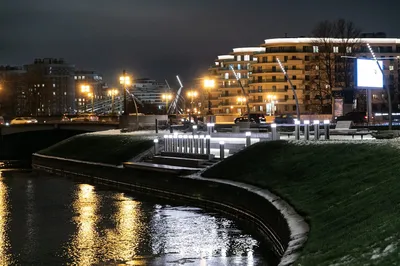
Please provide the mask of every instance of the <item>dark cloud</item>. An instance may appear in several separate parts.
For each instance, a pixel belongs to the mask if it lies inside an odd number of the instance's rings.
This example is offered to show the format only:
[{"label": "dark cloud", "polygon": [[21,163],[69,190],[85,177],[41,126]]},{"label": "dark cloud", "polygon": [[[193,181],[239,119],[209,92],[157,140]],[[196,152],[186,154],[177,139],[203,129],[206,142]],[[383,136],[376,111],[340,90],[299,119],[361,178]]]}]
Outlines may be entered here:
[{"label": "dark cloud", "polygon": [[290,36],[307,35],[318,21],[326,19],[346,18],[352,20],[365,31],[385,31],[392,36],[400,36],[397,18],[397,11],[400,5],[397,1],[387,0],[378,1],[356,0],[349,1],[339,0],[329,2],[313,0],[302,1],[294,0],[271,1],[267,0],[244,1],[240,0],[104,0],[71,0],[65,1],[43,0],[28,1],[24,0],[0,1],[0,64],[22,64],[30,62],[36,57],[62,57],[80,67],[101,71],[109,78],[113,78],[123,67],[140,76],[173,79],[178,72],[184,80],[190,80],[205,72],[217,55],[228,53],[235,47],[259,45],[265,38],[282,37],[286,33]]}]

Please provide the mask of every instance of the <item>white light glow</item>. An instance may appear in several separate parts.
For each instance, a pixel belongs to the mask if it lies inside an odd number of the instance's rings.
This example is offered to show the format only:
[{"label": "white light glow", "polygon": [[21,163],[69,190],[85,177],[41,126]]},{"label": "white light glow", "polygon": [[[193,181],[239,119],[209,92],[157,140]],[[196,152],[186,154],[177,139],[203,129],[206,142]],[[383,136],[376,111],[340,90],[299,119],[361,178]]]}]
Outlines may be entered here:
[{"label": "white light glow", "polygon": [[330,124],[330,121],[328,120],[324,120],[324,124]]},{"label": "white light glow", "polygon": [[295,125],[300,125],[301,122],[299,120],[295,120]]},{"label": "white light glow", "polygon": [[343,42],[348,43],[353,41],[353,42],[357,43],[362,42],[362,43],[383,44],[400,44],[400,39],[396,38],[358,38],[353,40],[345,39],[341,39],[331,38],[327,39],[315,38],[275,38],[273,39],[267,39],[265,40],[265,44],[270,44],[291,43],[305,43],[309,44],[317,42],[321,42],[325,41],[330,42],[339,43]]},{"label": "white light glow", "polygon": [[194,135],[194,139],[198,139],[200,137],[198,135]]},{"label": "white light glow", "polygon": [[153,143],[158,143],[160,141],[157,139],[152,140],[155,142]]},{"label": "white light glow", "polygon": [[366,59],[357,59],[357,87],[379,88],[383,88],[383,76],[381,71],[377,63],[375,62],[378,62],[382,69],[383,65],[383,61],[378,61]]},{"label": "white light glow", "polygon": [[219,143],[220,145],[224,145],[226,143],[224,141],[220,141]]},{"label": "white light glow", "polygon": [[211,136],[210,135],[206,135],[206,139],[211,139]]},{"label": "white light glow", "polygon": [[193,129],[197,129],[197,126],[195,125],[192,126]]},{"label": "white light glow", "polygon": [[164,135],[164,138],[167,139],[168,137],[168,135]]},{"label": "white light glow", "polygon": [[280,58],[276,58],[281,69],[284,74],[286,75],[286,71],[281,62],[279,59]]},{"label": "white light glow", "polygon": [[314,125],[317,125],[321,122],[318,120],[314,120],[313,123],[314,121]]},{"label": "white light glow", "polygon": [[308,120],[304,120],[304,124],[309,125],[310,123],[310,121]]},{"label": "white light glow", "polygon": [[266,48],[264,47],[245,47],[241,48],[234,48],[233,51],[234,53],[249,52],[265,52]]},{"label": "white light glow", "polygon": [[251,132],[246,132],[245,135],[247,136],[251,136]]},{"label": "white light glow", "polygon": [[277,124],[273,123],[272,125],[271,123],[271,128],[276,128],[277,126]]},{"label": "white light glow", "polygon": [[218,59],[221,60],[227,60],[234,59],[234,56],[232,55],[222,55],[218,56]]}]

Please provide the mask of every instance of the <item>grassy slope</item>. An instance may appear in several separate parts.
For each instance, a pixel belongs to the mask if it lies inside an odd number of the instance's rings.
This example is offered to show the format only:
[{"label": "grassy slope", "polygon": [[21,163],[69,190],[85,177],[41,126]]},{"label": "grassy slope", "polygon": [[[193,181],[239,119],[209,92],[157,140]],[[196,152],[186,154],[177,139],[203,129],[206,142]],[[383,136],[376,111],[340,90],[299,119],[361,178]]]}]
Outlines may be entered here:
[{"label": "grassy slope", "polygon": [[45,155],[63,157],[72,159],[104,163],[113,164],[120,164],[143,152],[152,147],[154,138],[141,136],[123,135],[106,135],[82,134],[68,139],[41,151],[38,153]]},{"label": "grassy slope", "polygon": [[[350,144],[300,145],[284,142],[268,142],[255,145],[205,172],[204,176],[237,180],[267,188],[281,196],[294,206],[307,220],[311,227],[309,239],[298,261],[297,265],[347,265],[395,265],[400,259],[397,249],[392,249],[390,244],[397,245],[400,225],[400,163],[399,150],[388,144]],[[375,255],[380,258],[371,259]]]}]

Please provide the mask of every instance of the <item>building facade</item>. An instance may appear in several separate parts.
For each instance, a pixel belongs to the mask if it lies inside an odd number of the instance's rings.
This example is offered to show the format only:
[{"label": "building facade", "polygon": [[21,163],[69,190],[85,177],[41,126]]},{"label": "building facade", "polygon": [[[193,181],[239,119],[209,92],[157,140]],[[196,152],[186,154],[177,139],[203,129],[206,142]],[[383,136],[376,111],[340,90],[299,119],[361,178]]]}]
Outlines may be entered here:
[{"label": "building facade", "polygon": [[[329,39],[329,46],[323,40],[316,38],[281,38],[279,39],[267,39],[260,47],[240,48],[234,49],[231,54],[219,56],[214,65],[209,70],[212,75],[216,75],[219,85],[216,90],[219,94],[218,108],[214,109],[216,114],[242,113],[245,107],[241,89],[229,66],[233,66],[247,94],[246,100],[252,112],[262,112],[268,115],[287,114],[296,114],[296,103],[293,90],[279,64],[279,60],[292,83],[298,99],[301,114],[332,113],[333,109],[332,104],[336,94],[345,99],[345,105],[347,102],[347,111],[354,109],[366,112],[366,88],[357,88],[355,82],[355,57],[372,58],[366,44],[369,43],[378,58],[383,58],[385,77],[385,82],[395,96],[393,100],[394,106],[399,105],[399,69],[400,39],[386,38],[363,38],[356,40]],[[383,111],[387,106],[385,92],[381,89],[373,89],[371,96],[372,109],[375,111]],[[346,98],[340,91],[350,92]],[[329,60],[329,66],[325,61]]]},{"label": "building facade", "polygon": [[[107,92],[108,88],[107,84],[103,80],[102,75],[94,71],[82,70],[77,70],[74,72],[75,88],[75,104],[77,112],[85,112],[87,108],[91,105],[91,97],[95,97],[93,100],[96,106],[101,102],[108,97]],[[87,92],[82,92],[82,86],[88,86],[89,91]],[[89,95],[88,92],[93,93]]]},{"label": "building facade", "polygon": [[8,117],[19,115],[23,115],[26,98],[25,92],[27,87],[26,80],[26,71],[22,67],[12,66],[0,66],[0,115]]},{"label": "building facade", "polygon": [[35,59],[33,63],[25,66],[26,74],[27,86],[25,90],[21,92],[24,98],[24,107],[22,113],[33,116],[46,116],[59,115],[67,113],[74,113],[75,107],[75,90],[74,73],[75,69],[74,65],[68,64],[63,59],[47,58],[42,59]]},{"label": "building facade", "polygon": [[[174,96],[169,88],[165,82],[159,82],[152,79],[144,78],[142,79],[137,79],[133,81],[131,89],[131,93],[140,101],[139,107],[143,113],[161,114],[166,112],[167,105],[169,106]],[[163,94],[171,94],[172,99],[163,98]]]}]

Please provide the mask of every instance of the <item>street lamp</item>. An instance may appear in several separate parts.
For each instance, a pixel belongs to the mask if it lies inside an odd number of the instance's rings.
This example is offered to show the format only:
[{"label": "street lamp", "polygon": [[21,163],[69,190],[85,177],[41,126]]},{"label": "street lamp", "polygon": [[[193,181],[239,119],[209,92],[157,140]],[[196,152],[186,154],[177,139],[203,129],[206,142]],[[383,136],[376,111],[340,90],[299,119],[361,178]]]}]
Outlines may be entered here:
[{"label": "street lamp", "polygon": [[[198,95],[197,91],[191,90],[187,93],[187,95],[190,99],[191,100],[190,102],[191,106],[191,110],[193,110],[194,106],[194,97],[195,99]],[[189,111],[189,121],[191,121],[191,114]]]},{"label": "street lamp", "polygon": [[[387,83],[385,78],[385,74],[382,67],[379,63],[369,43],[367,43],[367,46],[374,60],[378,66],[380,71],[381,71],[383,79],[384,79],[384,85],[386,88],[387,95],[388,99],[388,114],[389,122],[388,129],[391,130],[392,128],[392,105],[391,98],[390,89]],[[371,112],[372,112],[372,110],[368,111]],[[368,115],[370,115],[369,113]]]},{"label": "street lamp", "polygon": [[275,110],[275,105],[278,101],[275,99],[278,98],[274,95],[267,95],[267,99],[270,106],[270,116],[274,116]]},{"label": "street lamp", "polygon": [[211,106],[211,91],[214,87],[215,89],[215,80],[211,79],[205,79],[204,82],[204,86],[207,91],[208,89],[208,115],[212,115]]},{"label": "street lamp", "polygon": [[116,89],[111,89],[109,90],[108,91],[108,95],[111,96],[112,104],[112,112],[110,113],[114,114],[114,99],[117,94],[118,96],[118,90]]},{"label": "street lamp", "polygon": [[90,85],[85,84],[81,85],[81,93],[85,94],[84,110],[85,113],[87,111],[86,100],[86,96],[88,96],[89,92],[90,94],[91,89]]},{"label": "street lamp", "polygon": [[164,94],[162,94],[162,98],[164,102],[165,100],[166,104],[166,114],[168,114],[168,102],[172,100],[172,94],[168,93]]},{"label": "street lamp", "polygon": [[91,97],[92,112],[93,114],[94,112],[94,93],[90,92],[89,91],[88,96],[90,99]]},{"label": "street lamp", "polygon": [[[288,75],[279,58],[276,58],[278,63],[280,67],[282,72],[283,72],[285,77],[289,83],[291,87],[293,94],[295,98],[296,107],[297,119],[300,120],[300,112],[298,100],[297,94],[291,81]],[[333,100],[332,103],[333,105]]]},{"label": "street lamp", "polygon": [[127,94],[126,89],[127,91],[127,86],[130,86],[131,84],[131,80],[129,76],[127,75],[125,70],[123,70],[123,74],[124,75],[120,76],[120,84],[123,85],[124,95],[124,104],[123,108],[124,112],[124,115],[128,115],[127,108]]},{"label": "street lamp", "polygon": [[[242,106],[245,102],[246,104],[246,97],[239,97],[241,96],[237,97],[237,102],[239,102],[239,105]],[[241,109],[241,113],[244,113],[242,111]]]}]

